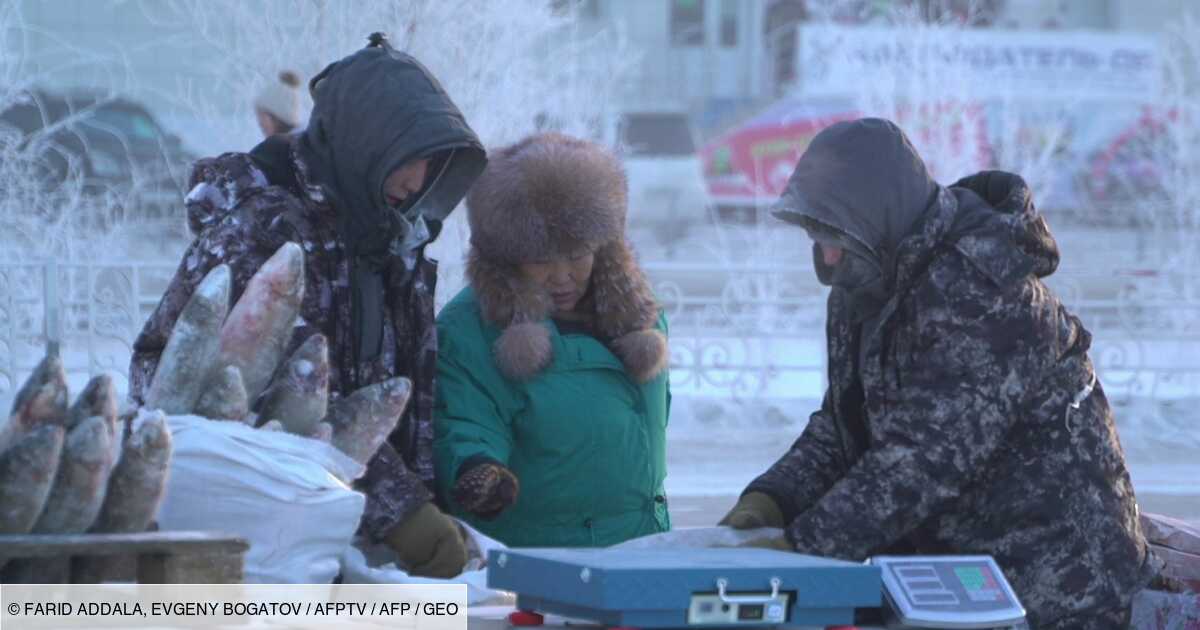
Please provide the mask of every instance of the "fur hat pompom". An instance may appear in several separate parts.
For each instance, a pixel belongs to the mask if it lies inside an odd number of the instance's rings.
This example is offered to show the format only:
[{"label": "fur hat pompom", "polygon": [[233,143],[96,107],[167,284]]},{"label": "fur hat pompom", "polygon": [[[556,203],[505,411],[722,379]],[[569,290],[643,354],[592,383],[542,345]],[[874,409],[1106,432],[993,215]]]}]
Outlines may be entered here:
[{"label": "fur hat pompom", "polygon": [[549,330],[544,324],[533,322],[525,322],[508,326],[494,344],[493,352],[500,371],[508,378],[521,381],[530,379],[549,366],[554,357]]},{"label": "fur hat pompom", "polygon": [[668,365],[668,349],[666,337],[658,330],[647,329],[634,331],[615,339],[612,343],[612,350],[621,360],[631,378],[640,385],[655,379]]}]

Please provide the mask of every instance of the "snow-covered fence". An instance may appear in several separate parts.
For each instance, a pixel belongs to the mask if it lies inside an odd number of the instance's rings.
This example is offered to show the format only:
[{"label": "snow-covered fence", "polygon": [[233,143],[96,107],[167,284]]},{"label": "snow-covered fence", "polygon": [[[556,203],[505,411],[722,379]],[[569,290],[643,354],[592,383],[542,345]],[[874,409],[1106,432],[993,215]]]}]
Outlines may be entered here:
[{"label": "snow-covered fence", "polygon": [[823,339],[824,291],[810,282],[812,271],[793,266],[719,261],[709,262],[649,262],[643,264],[667,316],[670,332],[672,390],[675,395],[730,398],[742,401],[764,398],[809,398],[823,387],[825,368]]},{"label": "snow-covered fence", "polygon": [[[807,385],[804,389],[819,388],[825,368],[821,340],[823,295],[791,281],[804,271],[780,267],[733,267],[663,263],[647,266],[671,323],[673,384],[677,390],[750,398],[772,391],[799,376]],[[35,366],[49,343],[58,341],[70,382],[81,384],[97,372],[110,371],[122,388],[134,340],[177,268],[161,262],[72,263],[48,262],[0,262],[0,401],[9,396]],[[803,343],[805,351],[796,352],[787,341]]]},{"label": "snow-covered fence", "polygon": [[[824,290],[812,281],[810,268],[741,265],[658,263],[645,264],[670,320],[673,391],[678,395],[742,401],[820,398],[824,384]],[[1146,427],[1162,439],[1200,440],[1186,411],[1200,396],[1200,300],[1191,289],[1194,278],[1140,270],[1123,274],[1063,271],[1051,278],[1051,284],[1094,333],[1093,356],[1108,395],[1122,408],[1123,423]],[[91,375],[108,370],[123,388],[132,343],[175,270],[174,264],[131,261],[114,263],[0,262],[0,403],[10,397],[41,356],[49,339],[60,341],[71,386],[80,388]]]},{"label": "snow-covered fence", "polygon": [[49,343],[58,342],[73,391],[78,391],[91,375],[108,371],[117,379],[119,388],[123,388],[133,341],[175,270],[175,266],[158,263],[64,263],[48,262],[0,262],[0,401],[11,397],[42,356]]}]

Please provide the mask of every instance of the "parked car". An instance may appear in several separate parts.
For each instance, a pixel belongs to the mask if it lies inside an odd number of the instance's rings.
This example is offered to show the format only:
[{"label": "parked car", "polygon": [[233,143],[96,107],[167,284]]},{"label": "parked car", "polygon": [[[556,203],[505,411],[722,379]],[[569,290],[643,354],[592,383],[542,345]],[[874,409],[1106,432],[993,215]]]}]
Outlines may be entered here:
[{"label": "parked car", "polygon": [[162,127],[144,105],[130,99],[91,92],[54,93],[42,90],[23,91],[8,102],[0,115],[0,130],[21,134],[23,143],[37,142],[42,174],[48,186],[56,186],[75,174],[82,179],[82,193],[90,200],[100,202],[97,206],[130,217],[167,216],[181,208],[188,167],[195,157],[184,148],[179,138]]},{"label": "parked car", "polygon": [[629,224],[632,230],[649,230],[657,241],[668,248],[683,237],[690,227],[705,222],[708,218],[709,199],[702,174],[702,167],[690,119],[684,111],[628,111],[619,116],[607,139],[621,150],[629,185]]}]

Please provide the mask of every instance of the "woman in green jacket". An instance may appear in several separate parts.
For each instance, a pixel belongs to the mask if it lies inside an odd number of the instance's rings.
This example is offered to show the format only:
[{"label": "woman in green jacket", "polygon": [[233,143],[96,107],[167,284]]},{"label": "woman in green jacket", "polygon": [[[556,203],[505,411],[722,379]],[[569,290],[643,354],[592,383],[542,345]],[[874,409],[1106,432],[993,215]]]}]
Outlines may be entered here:
[{"label": "woman in green jacket", "polygon": [[665,495],[665,436],[670,400],[667,372],[666,321],[624,238],[627,181],[617,158],[596,144],[557,134],[538,134],[499,151],[467,196],[471,248],[467,273],[469,284],[438,316],[439,346],[435,454],[440,495],[452,511],[486,534],[512,546],[604,546],[670,529]]}]

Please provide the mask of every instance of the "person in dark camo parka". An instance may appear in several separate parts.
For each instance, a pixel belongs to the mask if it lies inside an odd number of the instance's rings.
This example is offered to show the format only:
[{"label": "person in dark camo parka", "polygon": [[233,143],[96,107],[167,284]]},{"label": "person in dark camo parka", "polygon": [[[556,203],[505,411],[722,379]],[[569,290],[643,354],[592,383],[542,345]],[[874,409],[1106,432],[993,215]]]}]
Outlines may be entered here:
[{"label": "person in dark camo parka", "polygon": [[1059,250],[1022,177],[998,171],[981,172],[946,187],[938,185],[903,132],[890,121],[866,119],[839,123],[822,131],[802,156],[773,214],[806,230],[814,241],[814,261],[820,281],[831,287],[827,312],[828,388],[823,402],[789,452],[750,485],[722,523],[736,527],[783,526],[789,547],[797,552],[854,560],[881,554],[991,554],[1025,605],[1032,628],[1125,628],[1133,595],[1156,575],[1159,561],[1148,551],[1112,413],[1088,355],[1092,335],[1042,282],[1059,264]]},{"label": "person in dark camo parka", "polygon": [[248,153],[228,153],[195,163],[187,203],[188,224],[196,238],[185,253],[174,278],[134,344],[130,370],[130,395],[140,404],[176,321],[199,282],[217,264],[229,264],[233,280],[231,304],[240,296],[252,274],[285,242],[297,242],[305,255],[305,294],[288,355],[314,333],[323,333],[329,341],[331,399],[399,375],[413,381],[412,396],[394,432],[369,463],[365,475],[355,484],[367,496],[360,531],[372,541],[390,545],[411,573],[445,578],[461,573],[468,554],[458,526],[433,503],[433,409],[437,347],[434,308],[437,264],[424,256],[424,247],[436,237],[442,224],[487,164],[482,144],[434,76],[413,57],[391,48],[381,34],[374,34],[368,47],[329,65],[309,83],[315,105],[307,129],[291,135],[273,135]]}]

